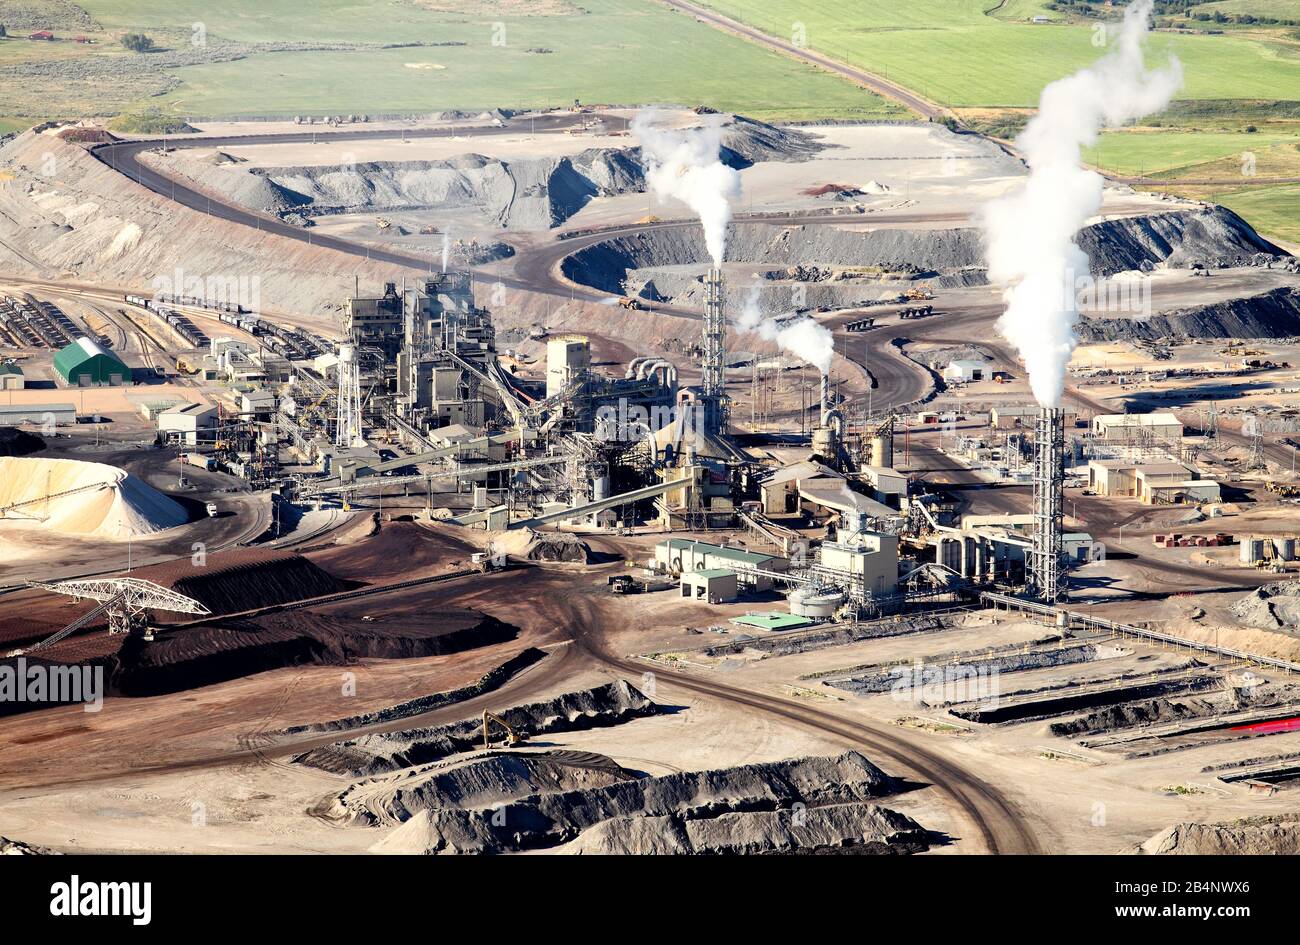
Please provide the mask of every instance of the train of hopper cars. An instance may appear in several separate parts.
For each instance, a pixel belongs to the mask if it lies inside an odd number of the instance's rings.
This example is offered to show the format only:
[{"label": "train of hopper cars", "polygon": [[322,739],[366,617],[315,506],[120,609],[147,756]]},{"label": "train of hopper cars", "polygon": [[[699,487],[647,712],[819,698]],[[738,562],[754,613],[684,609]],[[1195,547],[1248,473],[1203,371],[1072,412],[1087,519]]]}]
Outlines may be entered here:
[{"label": "train of hopper cars", "polygon": [[157,297],[149,298],[133,295],[124,295],[124,301],[153,311],[165,319],[176,332],[194,347],[207,347],[211,340],[187,318],[169,306],[184,306],[216,312],[220,321],[254,336],[262,338],[265,345],[290,360],[308,360],[328,352],[331,348],[325,340],[294,328],[273,323],[235,303],[215,302],[201,298],[160,293]]}]

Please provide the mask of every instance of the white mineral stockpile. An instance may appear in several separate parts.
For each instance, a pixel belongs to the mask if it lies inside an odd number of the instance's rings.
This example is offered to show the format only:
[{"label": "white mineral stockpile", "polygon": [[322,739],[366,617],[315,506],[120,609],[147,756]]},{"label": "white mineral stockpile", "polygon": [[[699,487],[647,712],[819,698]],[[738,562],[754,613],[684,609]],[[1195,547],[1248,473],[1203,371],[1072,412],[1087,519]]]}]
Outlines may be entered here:
[{"label": "white mineral stockpile", "polygon": [[37,528],[52,532],[115,539],[123,539],[156,533],[185,523],[188,517],[182,506],[122,469],[104,464],[62,459],[0,457],[0,529]]}]

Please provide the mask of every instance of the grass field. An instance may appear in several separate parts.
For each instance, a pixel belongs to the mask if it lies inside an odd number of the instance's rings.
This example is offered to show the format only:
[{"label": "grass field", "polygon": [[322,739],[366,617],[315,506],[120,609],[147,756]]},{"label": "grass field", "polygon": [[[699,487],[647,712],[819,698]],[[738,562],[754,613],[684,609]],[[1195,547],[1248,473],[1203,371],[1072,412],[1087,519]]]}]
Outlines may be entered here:
[{"label": "grass field", "polygon": [[[1043,85],[1096,59],[1100,50],[1092,44],[1093,28],[1083,24],[1031,24],[984,13],[991,0],[820,0],[816,5],[798,0],[707,0],[709,6],[780,37],[790,36],[795,22],[802,23],[811,48],[887,76],[941,103],[956,106],[1034,106]],[[1300,99],[1300,47],[1239,36],[1183,35],[1160,33],[1151,38],[1153,62],[1175,53],[1183,63],[1187,80],[1179,98]]]},{"label": "grass field", "polygon": [[1265,235],[1288,242],[1300,248],[1300,185],[1285,185],[1275,187],[1235,190],[1210,190],[1199,195],[1228,207],[1249,221],[1258,230]]},{"label": "grass field", "polygon": [[247,42],[458,43],[448,46],[257,54],[236,62],[196,64],[175,70],[181,87],[149,103],[182,115],[211,116],[419,112],[458,108],[559,106],[573,102],[705,104],[767,119],[904,117],[905,111],[840,79],[722,33],[649,0],[583,0],[581,6],[562,0],[529,4],[574,11],[566,15],[510,17],[520,0],[459,4],[464,13],[446,13],[388,0],[278,0],[228,0],[218,5],[199,0],[86,0],[83,6],[108,28],[177,31],[201,22],[210,37]]},{"label": "grass field", "polygon": [[[1171,171],[1183,172],[1178,176],[1213,177],[1232,176],[1240,171],[1232,170],[1225,175],[1222,160],[1227,159],[1232,168],[1240,168],[1242,154],[1255,153],[1258,162],[1264,154],[1295,152],[1294,145],[1300,142],[1300,126],[1289,132],[1263,132],[1252,134],[1240,132],[1150,131],[1116,131],[1103,135],[1097,147],[1088,150],[1084,156],[1088,162],[1109,172],[1125,176],[1166,174]],[[1262,168],[1257,172],[1262,176],[1282,176],[1265,172]]]}]

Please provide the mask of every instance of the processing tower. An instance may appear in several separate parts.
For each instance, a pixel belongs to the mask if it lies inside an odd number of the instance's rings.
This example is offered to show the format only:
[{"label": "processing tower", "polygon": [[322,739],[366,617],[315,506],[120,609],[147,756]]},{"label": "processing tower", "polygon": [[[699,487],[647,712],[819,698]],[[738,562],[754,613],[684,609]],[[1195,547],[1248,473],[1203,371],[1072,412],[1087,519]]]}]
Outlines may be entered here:
[{"label": "processing tower", "polygon": [[1055,603],[1065,600],[1067,591],[1063,552],[1063,539],[1064,415],[1061,407],[1040,407],[1036,423],[1033,498],[1034,529],[1029,563],[1028,590],[1033,598],[1044,603]]},{"label": "processing tower", "polygon": [[727,424],[727,399],[725,389],[725,320],[721,271],[711,267],[706,278],[706,304],[702,338],[701,369],[702,373],[701,394],[705,430],[712,435],[725,433]]}]

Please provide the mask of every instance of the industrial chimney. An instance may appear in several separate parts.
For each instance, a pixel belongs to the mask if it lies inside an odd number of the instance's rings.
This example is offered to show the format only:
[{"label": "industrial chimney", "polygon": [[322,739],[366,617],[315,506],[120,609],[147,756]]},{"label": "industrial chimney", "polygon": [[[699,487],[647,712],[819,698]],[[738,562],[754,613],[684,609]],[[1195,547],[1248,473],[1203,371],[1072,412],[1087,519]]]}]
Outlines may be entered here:
[{"label": "industrial chimney", "polygon": [[706,304],[702,338],[701,372],[702,376],[701,397],[704,413],[704,427],[711,436],[726,432],[727,413],[725,383],[725,319],[721,271],[711,267],[706,278]]},{"label": "industrial chimney", "polygon": [[1053,604],[1066,600],[1067,588],[1063,551],[1063,541],[1064,415],[1061,407],[1040,407],[1036,424],[1034,477],[1033,481],[1034,531],[1029,561],[1028,590],[1033,598],[1043,603]]}]

